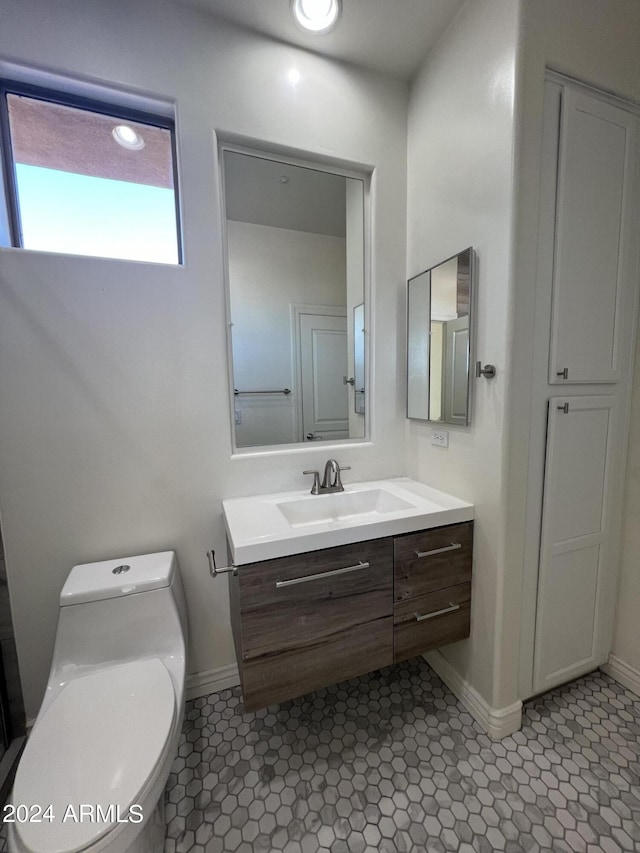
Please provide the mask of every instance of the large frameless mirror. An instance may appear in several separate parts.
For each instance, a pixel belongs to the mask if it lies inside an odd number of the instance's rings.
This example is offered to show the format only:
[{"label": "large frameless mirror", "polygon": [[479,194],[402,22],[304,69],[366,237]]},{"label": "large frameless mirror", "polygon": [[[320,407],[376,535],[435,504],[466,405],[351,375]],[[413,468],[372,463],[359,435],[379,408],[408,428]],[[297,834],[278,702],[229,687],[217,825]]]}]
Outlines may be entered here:
[{"label": "large frameless mirror", "polygon": [[279,158],[222,146],[221,155],[224,189],[228,264],[230,348],[235,446],[241,448],[365,438],[365,179]]},{"label": "large frameless mirror", "polygon": [[471,340],[473,326],[472,307],[472,268],[473,250],[469,248],[444,262],[410,279],[408,283],[407,348],[407,417],[449,424],[466,425],[470,424]]}]

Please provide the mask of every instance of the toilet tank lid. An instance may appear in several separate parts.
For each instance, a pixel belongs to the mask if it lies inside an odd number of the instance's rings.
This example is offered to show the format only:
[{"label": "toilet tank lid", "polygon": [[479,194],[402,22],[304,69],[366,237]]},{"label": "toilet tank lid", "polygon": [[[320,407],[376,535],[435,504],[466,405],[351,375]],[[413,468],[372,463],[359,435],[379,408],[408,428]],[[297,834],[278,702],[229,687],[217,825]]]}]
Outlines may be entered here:
[{"label": "toilet tank lid", "polygon": [[177,567],[176,554],[171,551],[135,556],[77,565],[72,569],[63,587],[60,597],[60,605],[65,606],[119,597],[166,587],[170,585]]}]

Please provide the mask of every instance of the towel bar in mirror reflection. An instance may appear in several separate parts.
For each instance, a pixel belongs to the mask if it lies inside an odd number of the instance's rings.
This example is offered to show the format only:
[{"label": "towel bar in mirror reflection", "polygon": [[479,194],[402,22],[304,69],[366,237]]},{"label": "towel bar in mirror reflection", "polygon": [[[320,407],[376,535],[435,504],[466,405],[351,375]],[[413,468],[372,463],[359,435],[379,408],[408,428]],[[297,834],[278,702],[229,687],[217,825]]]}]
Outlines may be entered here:
[{"label": "towel bar in mirror reflection", "polygon": [[280,394],[287,395],[291,394],[291,390],[287,388],[276,390],[251,390],[241,391],[236,388],[234,391],[234,396],[256,395],[263,394]]}]

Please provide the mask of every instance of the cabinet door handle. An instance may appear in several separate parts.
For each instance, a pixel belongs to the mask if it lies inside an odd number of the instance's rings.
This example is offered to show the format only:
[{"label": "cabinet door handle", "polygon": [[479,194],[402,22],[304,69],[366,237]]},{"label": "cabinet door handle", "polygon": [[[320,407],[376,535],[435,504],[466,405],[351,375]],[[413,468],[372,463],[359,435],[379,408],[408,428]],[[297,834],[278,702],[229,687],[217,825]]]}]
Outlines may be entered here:
[{"label": "cabinet door handle", "polygon": [[461,549],[462,545],[459,543],[452,543],[449,545],[444,547],[423,552],[417,551],[414,552],[417,558],[421,558],[438,554],[450,551]]},{"label": "cabinet door handle", "polygon": [[275,581],[275,588],[281,588],[329,577],[357,571],[368,568],[370,566],[369,562],[358,561],[358,564],[329,571],[292,579],[281,581]]},{"label": "cabinet door handle", "polygon": [[417,622],[419,622],[430,619],[452,612],[459,610],[461,605],[459,604],[450,603],[448,607],[423,615],[415,614],[415,618]]}]

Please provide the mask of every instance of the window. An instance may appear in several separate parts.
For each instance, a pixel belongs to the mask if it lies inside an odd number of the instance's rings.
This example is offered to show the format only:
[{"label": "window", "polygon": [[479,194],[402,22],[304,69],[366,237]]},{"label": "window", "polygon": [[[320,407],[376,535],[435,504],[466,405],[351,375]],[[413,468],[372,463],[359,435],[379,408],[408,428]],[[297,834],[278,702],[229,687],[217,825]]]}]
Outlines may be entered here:
[{"label": "window", "polygon": [[163,117],[120,108],[25,85],[0,81],[0,119],[10,245],[27,249],[173,264],[181,264],[181,253],[173,121]]}]

